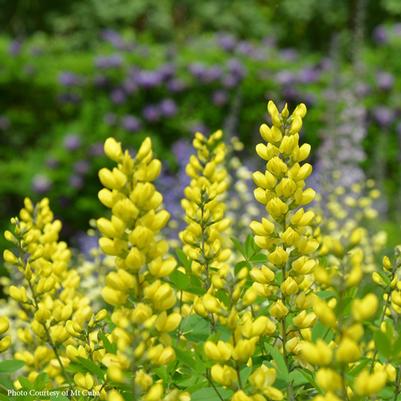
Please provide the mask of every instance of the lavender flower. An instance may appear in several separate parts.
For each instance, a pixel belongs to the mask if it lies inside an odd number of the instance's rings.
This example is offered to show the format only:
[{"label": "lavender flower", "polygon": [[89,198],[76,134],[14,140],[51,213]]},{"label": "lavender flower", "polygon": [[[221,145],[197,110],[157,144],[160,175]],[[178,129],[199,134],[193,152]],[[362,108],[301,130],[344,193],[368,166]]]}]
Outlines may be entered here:
[{"label": "lavender flower", "polygon": [[160,118],[160,112],[159,108],[155,105],[149,105],[145,107],[142,112],[144,118],[149,122],[157,122]]},{"label": "lavender flower", "polygon": [[81,140],[78,134],[68,134],[64,139],[64,147],[68,150],[73,151],[78,149],[81,145]]},{"label": "lavender flower", "polygon": [[42,174],[38,174],[33,177],[32,183],[32,187],[33,191],[39,194],[42,194],[47,192],[51,189],[52,185],[52,183],[49,178],[46,175]]},{"label": "lavender flower", "polygon": [[233,51],[235,47],[237,43],[237,42],[234,36],[230,34],[228,34],[222,33],[224,34],[219,34],[217,37],[217,42],[220,47],[224,50],[228,52]]},{"label": "lavender flower", "polygon": [[104,56],[100,56],[96,58],[95,62],[95,66],[100,69],[108,69],[117,68],[121,66],[123,62],[123,58],[118,54],[112,54],[114,55]]},{"label": "lavender flower", "polygon": [[167,87],[169,91],[174,92],[180,92],[184,90],[186,86],[184,82],[182,80],[178,79],[173,79],[167,83]]},{"label": "lavender flower", "polygon": [[11,41],[8,50],[11,55],[16,56],[20,54],[21,53],[22,43],[20,40],[14,39],[16,40]]},{"label": "lavender flower", "polygon": [[379,25],[374,30],[372,36],[373,36],[373,40],[378,44],[382,44],[387,43],[388,39],[388,35],[386,30],[383,26]]},{"label": "lavender flower", "polygon": [[161,101],[161,102],[159,105],[160,113],[166,117],[170,117],[174,116],[177,112],[177,106],[174,100],[168,98]]},{"label": "lavender flower", "polygon": [[103,147],[103,143],[99,142],[95,142],[97,143],[92,144],[89,149],[89,152],[88,152],[90,156],[102,156],[104,153]]},{"label": "lavender flower", "polygon": [[110,96],[113,103],[116,104],[123,104],[126,99],[126,95],[124,91],[120,88],[117,88],[112,91]]},{"label": "lavender flower", "polygon": [[82,177],[78,175],[72,175],[69,179],[69,185],[73,188],[78,190],[82,188],[84,183]]},{"label": "lavender flower", "polygon": [[394,76],[390,73],[382,71],[378,72],[376,76],[376,80],[378,88],[385,91],[385,90],[389,90],[393,87],[394,83]]},{"label": "lavender flower", "polygon": [[75,74],[71,72],[61,72],[59,75],[58,80],[61,85],[68,87],[76,86],[80,84],[80,78]]},{"label": "lavender flower", "polygon": [[384,106],[378,106],[380,107],[376,107],[373,111],[373,116],[376,121],[379,125],[383,127],[387,127],[393,122],[394,118],[394,114],[392,110]]},{"label": "lavender flower", "polygon": [[90,165],[88,161],[86,160],[79,160],[74,164],[73,168],[76,173],[80,175],[84,175],[89,171]]},{"label": "lavender flower", "polygon": [[138,72],[135,76],[135,80],[138,86],[144,88],[151,88],[159,86],[162,82],[163,78],[163,76],[159,71],[155,71],[143,70]]},{"label": "lavender flower", "polygon": [[123,117],[122,121],[122,125],[124,129],[130,132],[136,132],[140,129],[141,125],[141,124],[138,118],[134,116],[130,115],[126,115],[128,116]]}]

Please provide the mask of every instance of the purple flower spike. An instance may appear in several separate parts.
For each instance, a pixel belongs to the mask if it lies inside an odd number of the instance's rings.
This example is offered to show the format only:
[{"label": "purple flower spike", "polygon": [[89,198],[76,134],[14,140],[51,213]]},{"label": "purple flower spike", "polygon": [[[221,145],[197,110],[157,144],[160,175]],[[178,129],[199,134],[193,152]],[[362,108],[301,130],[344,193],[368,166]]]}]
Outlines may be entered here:
[{"label": "purple flower spike", "polygon": [[71,151],[76,150],[80,147],[81,143],[81,139],[80,139],[79,135],[75,134],[68,134],[64,139],[64,146],[66,149]]},{"label": "purple flower spike", "polygon": [[47,176],[42,174],[38,174],[33,177],[32,184],[32,188],[36,193],[41,194],[48,192],[51,188],[52,184],[50,180]]},{"label": "purple flower spike", "polygon": [[122,120],[122,125],[124,129],[130,132],[137,132],[140,128],[141,125],[139,119],[134,116],[130,115],[126,115]]}]

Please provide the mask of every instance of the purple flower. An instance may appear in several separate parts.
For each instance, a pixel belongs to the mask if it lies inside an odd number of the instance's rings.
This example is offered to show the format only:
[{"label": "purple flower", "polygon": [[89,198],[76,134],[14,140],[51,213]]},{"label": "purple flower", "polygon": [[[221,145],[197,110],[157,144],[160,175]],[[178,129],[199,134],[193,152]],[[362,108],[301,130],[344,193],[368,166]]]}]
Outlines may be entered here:
[{"label": "purple flower", "polygon": [[80,78],[75,74],[71,72],[63,72],[59,74],[58,80],[61,85],[69,87],[79,85],[80,81]]},{"label": "purple flower", "polygon": [[123,104],[126,99],[126,95],[124,91],[120,88],[117,88],[112,91],[110,96],[113,103],[116,104]]},{"label": "purple flower", "polygon": [[320,74],[319,73],[316,69],[310,68],[305,68],[299,72],[298,77],[299,82],[306,84],[311,83],[312,83],[318,80]]},{"label": "purple flower", "polygon": [[228,100],[228,96],[226,91],[222,90],[218,90],[214,92],[212,96],[213,102],[216,106],[222,106],[226,104]]},{"label": "purple flower", "polygon": [[122,120],[122,125],[124,129],[130,132],[137,132],[140,128],[141,124],[138,118],[134,116],[130,115],[126,115]]},{"label": "purple flower", "polygon": [[104,30],[101,34],[103,40],[107,41],[111,44],[116,48],[120,50],[122,50],[125,48],[125,44],[122,37],[121,36],[118,32],[111,30]]},{"label": "purple flower", "polygon": [[246,41],[242,41],[238,44],[237,49],[237,51],[241,54],[248,55],[248,56],[252,54],[254,50],[252,44]]},{"label": "purple flower", "polygon": [[228,75],[225,75],[222,81],[223,86],[226,88],[232,88],[238,85],[239,81],[238,77],[235,76],[231,74],[226,74]]},{"label": "purple flower", "polygon": [[8,49],[8,50],[11,55],[16,56],[20,54],[22,46],[22,42],[19,40],[16,39],[12,41],[11,42]]},{"label": "purple flower", "polygon": [[165,63],[167,64],[163,64],[159,69],[158,72],[163,80],[167,80],[171,79],[174,75],[176,71],[176,67],[171,63]]},{"label": "purple flower", "polygon": [[289,85],[295,82],[295,76],[293,72],[286,70],[281,70],[283,71],[279,71],[276,75],[275,78],[279,84],[280,83],[282,85]]},{"label": "purple flower", "polygon": [[78,134],[68,134],[64,139],[64,146],[66,149],[71,151],[76,150],[80,147],[81,143],[81,140]]},{"label": "purple flower", "polygon": [[9,119],[5,116],[0,116],[0,130],[6,131],[4,130],[6,130],[10,127],[10,123]]},{"label": "purple flower", "polygon": [[93,144],[92,144],[88,152],[90,156],[101,156],[104,154],[104,150],[103,143],[97,142]]},{"label": "purple flower", "polygon": [[285,60],[288,61],[293,61],[297,59],[298,58],[298,54],[297,50],[289,48],[285,49],[282,49],[280,52],[281,57]]},{"label": "purple flower", "polygon": [[96,58],[95,62],[95,66],[100,69],[106,69],[117,68],[121,66],[123,62],[123,58],[118,54],[112,54],[114,55],[104,56],[100,56]]},{"label": "purple flower", "polygon": [[162,83],[163,77],[163,76],[159,71],[155,71],[143,70],[142,71],[138,71],[136,75],[135,76],[135,80],[138,86],[145,88],[150,88],[158,86]]},{"label": "purple flower", "polygon": [[383,26],[379,25],[373,30],[372,37],[373,35],[373,40],[378,44],[383,44],[387,42],[388,41],[388,37],[386,29]]},{"label": "purple flower", "polygon": [[144,119],[150,122],[155,122],[159,120],[160,118],[160,112],[159,108],[155,105],[149,105],[145,107],[142,112]]},{"label": "purple flower", "polygon": [[182,80],[177,79],[173,79],[167,83],[167,88],[172,92],[180,92],[185,89],[186,85],[185,84]]},{"label": "purple flower", "polygon": [[193,149],[190,142],[186,140],[180,139],[174,143],[172,147],[172,151],[176,158],[178,163],[181,167],[185,167],[189,160],[190,155],[193,153]]},{"label": "purple flower", "polygon": [[177,106],[174,100],[169,98],[162,100],[159,105],[160,113],[166,117],[170,117],[174,116],[177,112]]},{"label": "purple flower", "polygon": [[73,167],[75,172],[80,175],[82,175],[86,174],[89,170],[90,166],[88,161],[86,160],[80,160],[76,162]]},{"label": "purple flower", "polygon": [[230,34],[228,34],[222,33],[224,34],[219,34],[217,37],[217,42],[220,47],[224,50],[228,52],[233,50],[235,47],[237,42],[234,36]]},{"label": "purple flower", "polygon": [[202,82],[207,83],[209,83],[218,80],[222,76],[223,72],[220,67],[216,66],[212,66],[212,67],[205,69],[204,73],[203,74],[200,78]]},{"label": "purple flower", "polygon": [[238,78],[242,78],[243,77],[246,75],[246,70],[242,63],[237,59],[230,59],[227,64],[229,72],[233,75]]},{"label": "purple flower", "polygon": [[81,189],[83,186],[83,182],[84,184],[82,177],[77,175],[72,175],[69,179],[69,185],[74,188],[77,189]]},{"label": "purple flower", "polygon": [[206,71],[206,67],[203,64],[199,63],[191,63],[188,68],[189,72],[195,77],[199,79],[201,79],[204,75]]},{"label": "purple flower", "polygon": [[47,176],[42,174],[38,174],[33,177],[32,183],[32,187],[33,191],[39,194],[42,194],[48,192],[51,188],[52,184],[50,180]]},{"label": "purple flower", "polygon": [[137,85],[134,79],[133,79],[129,77],[125,79],[122,85],[124,90],[128,95],[137,91]]},{"label": "purple flower", "polygon": [[391,89],[394,83],[394,77],[391,73],[385,72],[378,72],[376,76],[377,86],[382,90],[387,90]]},{"label": "purple flower", "polygon": [[394,118],[394,114],[392,110],[388,108],[383,106],[378,106],[380,107],[376,107],[373,111],[373,116],[379,125],[383,127],[387,127],[392,123]]}]

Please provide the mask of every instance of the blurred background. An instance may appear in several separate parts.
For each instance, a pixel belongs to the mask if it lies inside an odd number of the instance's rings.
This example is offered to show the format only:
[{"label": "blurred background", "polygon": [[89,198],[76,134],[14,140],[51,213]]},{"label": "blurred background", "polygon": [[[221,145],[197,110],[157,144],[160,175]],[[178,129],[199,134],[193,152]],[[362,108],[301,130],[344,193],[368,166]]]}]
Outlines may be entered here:
[{"label": "blurred background", "polygon": [[102,208],[96,197],[100,187],[96,171],[107,162],[102,154],[102,142],[111,134],[132,149],[150,134],[164,168],[159,184],[164,193],[167,208],[179,219],[179,201],[185,181],[184,166],[190,152],[190,141],[196,129],[206,133],[223,127],[228,138],[240,138],[245,147],[236,146],[241,162],[252,170],[254,145],[258,140],[258,127],[266,115],[266,100],[273,99],[279,104],[305,102],[310,110],[303,130],[304,139],[313,145],[312,163],[315,167],[314,185],[326,195],[337,185],[348,187],[372,177],[381,191],[379,228],[388,231],[390,242],[398,243],[401,208],[401,0],[121,0],[0,0],[0,230],[6,229],[10,217],[18,213],[25,195],[37,200],[47,195],[56,213],[64,222],[64,237],[79,245],[79,237],[88,227],[88,220],[100,215]]}]

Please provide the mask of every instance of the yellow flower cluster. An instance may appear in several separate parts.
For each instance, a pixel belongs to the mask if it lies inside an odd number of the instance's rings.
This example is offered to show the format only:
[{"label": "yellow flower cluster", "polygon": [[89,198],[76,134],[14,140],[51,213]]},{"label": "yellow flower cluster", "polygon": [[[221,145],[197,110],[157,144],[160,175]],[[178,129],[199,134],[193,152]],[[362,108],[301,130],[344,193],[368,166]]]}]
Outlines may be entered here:
[{"label": "yellow flower cluster", "polygon": [[[187,172],[191,179],[190,185],[185,190],[186,199],[182,202],[188,227],[179,235],[184,244],[183,250],[191,261],[191,273],[199,276],[204,284],[204,295],[192,297],[184,293],[186,302],[192,301],[194,311],[199,315],[208,319],[211,325],[213,337],[204,343],[203,349],[206,358],[213,363],[206,375],[211,382],[223,387],[231,389],[234,393],[231,398],[232,401],[249,401],[282,400],[283,394],[273,386],[276,376],[275,370],[264,365],[254,366],[247,382],[241,379],[241,372],[246,366],[250,366],[257,349],[260,348],[263,337],[275,331],[275,324],[256,308],[252,309],[252,304],[259,295],[255,289],[247,286],[249,270],[246,266],[235,273],[230,265],[230,251],[227,244],[227,232],[230,227],[230,220],[225,217],[224,200],[229,183],[224,163],[226,149],[222,141],[222,131],[217,131],[208,138],[199,133],[195,135],[194,144],[197,154],[192,156],[187,167]],[[230,334],[229,338],[216,339],[217,326],[223,326]]]},{"label": "yellow flower cluster", "polygon": [[[93,315],[88,299],[79,292],[80,279],[76,271],[69,268],[71,253],[66,244],[58,239],[62,223],[54,218],[47,198],[35,205],[27,197],[18,218],[12,218],[13,232],[5,231],[5,238],[11,242],[15,251],[5,250],[3,256],[6,263],[16,268],[12,275],[20,275],[19,285],[11,285],[8,289],[9,296],[19,304],[18,319],[26,323],[18,331],[18,338],[25,348],[15,353],[15,358],[24,361],[29,373],[28,379],[34,381],[40,371],[45,371],[57,384],[68,383],[71,387],[71,379],[66,369],[76,355],[86,356],[90,353],[95,361],[100,362],[102,350],[96,350],[96,319]],[[93,383],[94,388],[101,389]]]},{"label": "yellow flower cluster", "polygon": [[[316,281],[324,287],[329,296],[325,299],[319,298],[314,302],[313,309],[319,320],[326,328],[330,334],[331,341],[327,342],[320,339],[315,342],[302,342],[301,347],[301,354],[304,361],[318,367],[316,374],[316,382],[320,388],[322,394],[314,398],[315,401],[342,400],[362,396],[373,396],[383,388],[387,379],[386,366],[371,364],[375,368],[373,372],[360,361],[368,357],[369,344],[366,339],[366,325],[375,317],[379,304],[377,296],[370,292],[360,298],[356,297],[356,290],[363,277],[363,250],[358,246],[359,240],[351,239],[345,253],[341,245],[335,254],[329,254],[327,258],[328,267],[318,266],[315,270]],[[356,369],[360,364],[360,373],[354,378],[350,373],[352,369]]]},{"label": "yellow flower cluster", "polygon": [[265,172],[257,171],[252,176],[257,187],[254,192],[255,198],[266,207],[267,216],[250,224],[257,245],[268,252],[267,263],[252,269],[251,276],[256,283],[266,286],[266,294],[270,294],[272,301],[269,313],[277,320],[279,335],[282,342],[282,350],[286,364],[290,366],[289,354],[298,354],[301,338],[310,338],[310,329],[315,320],[315,315],[310,309],[314,298],[311,288],[312,283],[311,274],[316,264],[314,254],[319,246],[318,233],[313,227],[316,216],[313,210],[303,208],[315,199],[315,190],[306,187],[305,181],[312,171],[312,166],[304,161],[309,155],[311,147],[307,144],[299,145],[299,132],[302,126],[302,119],[307,112],[304,104],[298,105],[290,116],[286,105],[280,113],[272,101],[268,102],[268,112],[272,121],[272,127],[262,123],[259,132],[266,143],[261,143],[256,146],[256,152],[266,163]]},{"label": "yellow flower cluster", "polygon": [[198,154],[192,155],[186,168],[186,172],[191,180],[184,192],[185,197],[182,201],[182,206],[185,212],[186,227],[179,235],[183,245],[183,251],[191,260],[191,269],[193,273],[201,278],[208,292],[204,299],[196,299],[194,303],[196,312],[205,317],[209,313],[214,313],[218,306],[207,302],[215,288],[221,288],[224,284],[224,278],[227,274],[229,267],[228,263],[231,253],[222,234],[230,227],[230,220],[225,215],[224,195],[229,185],[228,175],[224,165],[226,153],[226,146],[222,141],[223,131],[218,131],[207,138],[200,133],[195,134],[193,145]]},{"label": "yellow flower cluster", "polygon": [[[175,359],[175,353],[169,333],[177,328],[181,320],[180,314],[173,311],[176,301],[176,293],[166,279],[176,266],[175,258],[167,256],[168,248],[167,242],[160,237],[160,231],[168,222],[169,214],[162,206],[163,198],[152,183],[159,175],[161,168],[161,162],[153,157],[151,139],[145,139],[134,158],[127,151],[123,152],[121,144],[109,137],[104,144],[105,155],[118,165],[111,170],[104,168],[99,171],[99,178],[104,187],[99,193],[100,202],[111,210],[111,218],[100,218],[96,223],[103,236],[99,240],[100,247],[105,254],[115,257],[115,269],[107,274],[102,294],[105,301],[114,307],[111,319],[115,326],[110,337],[111,342],[117,345],[117,354],[107,353],[101,362],[108,367],[108,380],[117,383],[124,383],[128,381],[127,371],[134,371],[133,386],[133,396],[135,400],[151,401],[168,400],[185,401],[189,399],[185,393],[181,394],[176,390],[167,392],[159,379],[155,381],[152,375],[152,368],[165,365]],[[118,390],[111,390],[108,397],[110,401],[123,400]]]},{"label": "yellow flower cluster", "polygon": [[9,328],[9,321],[7,317],[6,316],[2,316],[1,318],[0,316],[0,353],[4,352],[10,347],[11,343],[11,336],[7,335],[6,334]]},{"label": "yellow flower cluster", "polygon": [[367,180],[366,183],[355,183],[347,190],[343,187],[338,187],[333,192],[328,195],[327,204],[323,205],[320,203],[321,213],[324,217],[321,224],[322,236],[322,244],[321,253],[324,254],[337,253],[337,254],[346,252],[349,247],[356,243],[362,248],[364,256],[363,270],[366,272],[371,272],[375,270],[376,256],[381,252],[386,241],[386,232],[376,230],[377,224],[373,224],[374,234],[369,229],[369,222],[374,222],[378,214],[375,206],[375,202],[381,194],[375,187],[374,180]]}]

